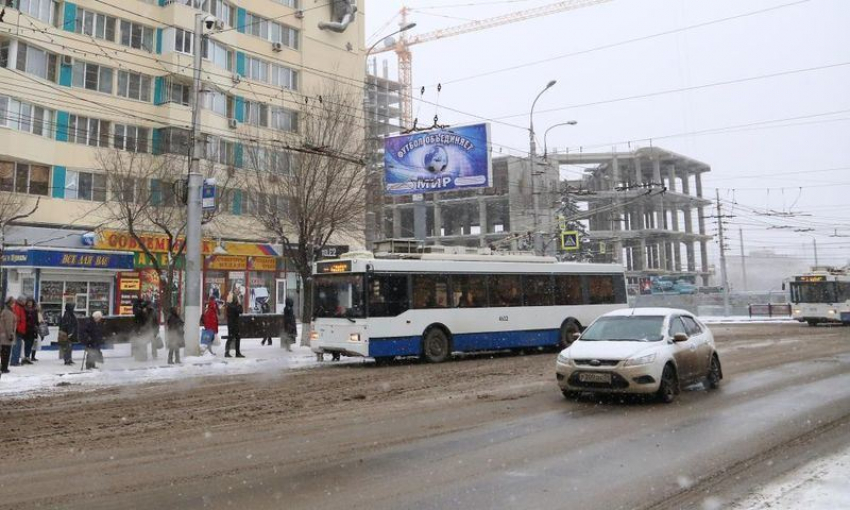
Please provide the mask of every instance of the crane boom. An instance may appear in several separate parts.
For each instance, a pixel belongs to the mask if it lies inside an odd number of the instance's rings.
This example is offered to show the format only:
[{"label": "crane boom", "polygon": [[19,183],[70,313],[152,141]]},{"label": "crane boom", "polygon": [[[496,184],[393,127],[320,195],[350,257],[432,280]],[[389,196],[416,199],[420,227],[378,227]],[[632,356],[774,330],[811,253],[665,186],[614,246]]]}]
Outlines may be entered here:
[{"label": "crane boom", "polygon": [[[401,92],[401,128],[410,128],[413,120],[412,95],[412,54],[410,50],[410,46],[435,40],[487,29],[503,25],[567,11],[578,9],[612,1],[613,0],[566,0],[551,4],[463,24],[418,35],[408,38],[404,31],[395,44],[373,50],[372,54],[395,51],[398,57],[399,71],[399,80]],[[402,7],[400,12],[401,18],[400,26],[407,25],[408,8]]]}]

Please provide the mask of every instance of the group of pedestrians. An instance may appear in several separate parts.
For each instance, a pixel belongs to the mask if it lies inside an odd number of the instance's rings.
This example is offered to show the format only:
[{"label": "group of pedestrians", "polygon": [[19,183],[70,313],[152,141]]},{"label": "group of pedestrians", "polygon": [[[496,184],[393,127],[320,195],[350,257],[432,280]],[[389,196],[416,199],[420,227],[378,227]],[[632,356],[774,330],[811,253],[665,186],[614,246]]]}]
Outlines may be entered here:
[{"label": "group of pedestrians", "polygon": [[0,316],[0,374],[9,372],[9,367],[32,364],[38,361],[36,354],[44,337],[48,335],[47,326],[40,308],[32,298],[21,296],[16,299],[10,296],[6,301]]}]

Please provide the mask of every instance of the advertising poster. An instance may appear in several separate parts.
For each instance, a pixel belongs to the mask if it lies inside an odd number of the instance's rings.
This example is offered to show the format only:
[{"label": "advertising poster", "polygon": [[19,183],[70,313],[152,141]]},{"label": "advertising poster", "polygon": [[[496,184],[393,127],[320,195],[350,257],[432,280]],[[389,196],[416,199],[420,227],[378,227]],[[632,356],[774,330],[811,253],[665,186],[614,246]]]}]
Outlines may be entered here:
[{"label": "advertising poster", "polygon": [[385,181],[387,194],[396,195],[416,194],[492,187],[492,170],[489,146],[490,133],[488,124],[484,123],[385,138]]}]

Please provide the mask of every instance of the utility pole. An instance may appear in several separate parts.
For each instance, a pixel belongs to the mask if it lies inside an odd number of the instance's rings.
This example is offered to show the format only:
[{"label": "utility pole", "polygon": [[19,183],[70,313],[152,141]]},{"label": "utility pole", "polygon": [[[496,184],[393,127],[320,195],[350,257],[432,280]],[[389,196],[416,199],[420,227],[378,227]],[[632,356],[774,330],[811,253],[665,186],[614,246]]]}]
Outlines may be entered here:
[{"label": "utility pole", "polygon": [[819,265],[818,258],[817,245],[816,238],[813,238],[814,261],[816,263],[813,265],[817,266]]},{"label": "utility pole", "polygon": [[721,284],[723,288],[724,316],[729,316],[729,290],[726,259],[726,250],[723,225],[723,216],[721,210],[721,204],[719,194],[719,190],[716,190],[716,204],[718,224],[718,230],[720,250],[721,278]]},{"label": "utility pole", "polygon": [[740,250],[741,258],[741,262],[743,281],[743,290],[748,292],[748,286],[746,265],[744,243],[743,236],[741,227],[739,229]]},{"label": "utility pole", "polygon": [[185,327],[184,332],[185,352],[186,356],[200,356],[199,327],[201,312],[201,301],[202,255],[201,250],[202,208],[201,195],[203,183],[203,177],[200,172],[200,160],[204,150],[204,144],[201,135],[201,71],[203,59],[203,35],[206,13],[195,13],[195,28],[193,36],[193,62],[194,68],[192,118],[192,135],[191,158],[188,177],[186,243],[186,277],[184,301],[185,305],[184,318]]},{"label": "utility pole", "polygon": [[532,105],[529,117],[529,159],[532,199],[533,203],[533,243],[535,255],[544,255],[543,248],[543,237],[540,231],[539,216],[540,212],[539,201],[539,193],[537,185],[536,156],[536,145],[533,119],[534,109],[537,102],[543,94],[557,83],[557,80],[552,80],[547,83],[545,88],[537,95]]}]

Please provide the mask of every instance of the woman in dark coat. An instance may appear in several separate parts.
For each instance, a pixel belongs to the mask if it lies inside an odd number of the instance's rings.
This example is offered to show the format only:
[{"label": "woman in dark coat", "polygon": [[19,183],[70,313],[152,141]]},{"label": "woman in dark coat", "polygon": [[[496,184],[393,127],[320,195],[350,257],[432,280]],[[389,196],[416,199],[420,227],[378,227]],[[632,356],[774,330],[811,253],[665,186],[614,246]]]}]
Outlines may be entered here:
[{"label": "woman in dark coat", "polygon": [[38,311],[35,302],[32,298],[27,298],[24,309],[26,323],[26,327],[24,335],[24,357],[22,362],[30,365],[33,361],[37,361],[34,356],[33,346],[38,333]]},{"label": "woman in dark coat", "polygon": [[65,310],[59,322],[59,328],[58,341],[65,365],[73,365],[72,356],[72,345],[77,339],[77,329],[78,327],[77,318],[74,312],[75,304],[71,302],[65,304]]},{"label": "woman in dark coat", "polygon": [[91,318],[86,321],[81,336],[86,349],[85,360],[85,369],[92,369],[97,368],[96,363],[103,363],[103,355],[101,349],[103,345],[104,337],[102,318],[102,314],[99,310],[92,314]]},{"label": "woman in dark coat", "polygon": [[297,335],[297,326],[294,311],[294,301],[290,298],[285,298],[285,306],[283,312],[283,334],[282,342],[287,351],[291,351],[291,347],[294,343]]},{"label": "woman in dark coat", "polygon": [[166,322],[167,328],[168,364],[180,363],[180,348],[184,347],[184,321],[180,318],[178,307],[172,307]]},{"label": "woman in dark coat", "polygon": [[227,321],[228,329],[228,338],[225,347],[225,357],[230,357],[230,350],[231,346],[235,346],[235,357],[240,358],[245,357],[241,354],[240,345],[241,341],[240,322],[240,317],[242,313],[242,306],[236,293],[232,293],[229,301],[226,306]]}]

